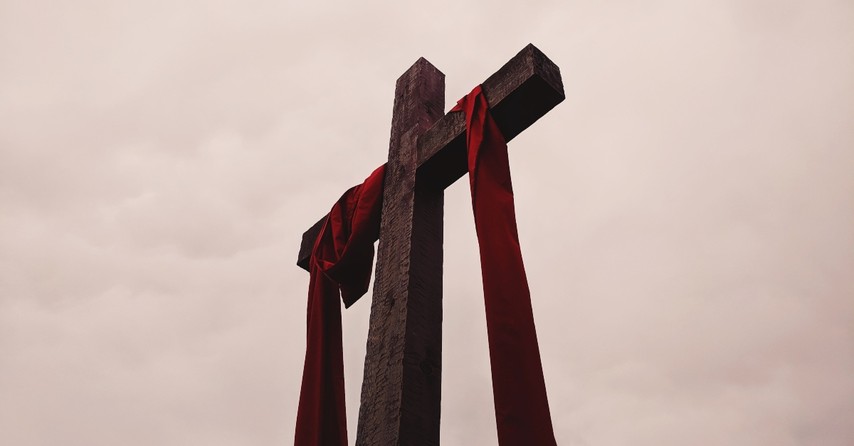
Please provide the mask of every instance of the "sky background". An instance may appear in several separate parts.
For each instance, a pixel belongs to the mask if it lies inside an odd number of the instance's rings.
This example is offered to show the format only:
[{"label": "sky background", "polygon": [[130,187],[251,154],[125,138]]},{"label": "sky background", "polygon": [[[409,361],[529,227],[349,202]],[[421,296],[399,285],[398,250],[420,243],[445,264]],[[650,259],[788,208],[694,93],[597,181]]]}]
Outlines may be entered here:
[{"label": "sky background", "polygon": [[[533,42],[561,68],[568,99],[509,144],[521,241],[527,267],[556,436],[560,445],[848,446],[854,437],[854,65],[854,4],[849,1],[712,0],[682,1],[453,2],[137,1],[76,1],[0,0],[0,444],[10,446],[258,446],[291,444],[303,358],[308,274],[294,265],[301,235],[350,186],[360,182],[386,158],[395,79],[422,55],[446,74],[446,110],[526,45]],[[448,445],[496,444],[476,239],[466,184],[461,180],[446,191],[442,443]],[[349,431],[355,434],[370,299],[364,299],[344,314]]]}]

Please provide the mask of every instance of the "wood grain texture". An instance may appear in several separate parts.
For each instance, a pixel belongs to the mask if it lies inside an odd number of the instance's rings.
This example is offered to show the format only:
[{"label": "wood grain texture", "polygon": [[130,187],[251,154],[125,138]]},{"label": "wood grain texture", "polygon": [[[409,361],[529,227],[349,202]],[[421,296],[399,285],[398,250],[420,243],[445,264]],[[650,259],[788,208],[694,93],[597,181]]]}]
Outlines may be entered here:
[{"label": "wood grain texture", "polygon": [[[559,68],[538,49],[530,44],[481,84],[494,119],[508,142],[565,99]],[[418,152],[419,176],[439,187],[447,187],[467,172],[465,138],[465,118],[463,112],[452,112],[447,114],[418,140]]]},{"label": "wood grain texture", "polygon": [[422,57],[397,81],[388,160],[386,170],[379,243],[356,445],[372,445],[439,444],[441,362],[443,188],[416,187],[417,155],[417,140],[421,133],[442,116],[444,105],[444,75]]}]

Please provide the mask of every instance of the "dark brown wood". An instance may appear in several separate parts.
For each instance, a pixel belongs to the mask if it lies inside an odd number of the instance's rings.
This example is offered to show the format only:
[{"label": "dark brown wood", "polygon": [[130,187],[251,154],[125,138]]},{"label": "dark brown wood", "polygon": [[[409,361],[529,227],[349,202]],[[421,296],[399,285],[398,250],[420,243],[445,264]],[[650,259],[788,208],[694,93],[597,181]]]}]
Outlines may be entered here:
[{"label": "dark brown wood", "polygon": [[441,394],[442,252],[443,222],[443,188],[416,187],[417,138],[444,114],[444,75],[422,57],[397,81],[388,160],[386,173],[378,251],[356,445],[373,445],[438,444]]},{"label": "dark brown wood", "polygon": [[309,272],[309,261],[314,244],[319,234],[326,217],[324,216],[303,234],[299,252],[297,265]]},{"label": "dark brown wood", "polygon": [[[533,45],[529,44],[482,84],[492,115],[508,142],[565,99],[559,68]],[[419,177],[440,187],[447,187],[467,172],[465,137],[465,116],[460,111],[447,114],[418,140]]]},{"label": "dark brown wood", "polygon": [[[482,84],[493,115],[507,140],[511,140],[565,99],[559,68],[535,46],[529,44]],[[465,124],[463,113],[454,112],[446,114],[418,139],[418,182],[424,181],[439,187],[446,187],[466,173],[465,148]],[[311,248],[316,237],[315,226],[304,234],[297,264],[307,270]]]}]

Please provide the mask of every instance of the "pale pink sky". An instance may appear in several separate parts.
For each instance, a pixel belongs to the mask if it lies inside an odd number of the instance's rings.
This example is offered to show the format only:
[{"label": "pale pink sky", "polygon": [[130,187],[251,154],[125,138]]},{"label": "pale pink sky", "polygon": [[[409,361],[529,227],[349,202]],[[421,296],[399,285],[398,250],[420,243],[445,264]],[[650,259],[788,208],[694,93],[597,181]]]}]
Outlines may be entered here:
[{"label": "pale pink sky", "polygon": [[[510,144],[521,240],[530,281],[556,435],[561,445],[632,446],[848,446],[854,437],[854,55],[854,5],[849,1],[720,1],[430,2],[154,1],[51,2],[0,0],[0,444],[11,446],[254,446],[291,444],[303,356],[308,275],[294,265],[300,236],[347,187],[364,179],[386,156],[394,80],[421,55],[446,73],[448,107],[531,41],[561,67],[568,99]],[[484,320],[472,217],[464,181],[449,188],[446,199],[445,326],[442,442],[447,445],[496,444]],[[345,313],[347,384],[351,437],[355,432],[369,304],[367,298]]]}]

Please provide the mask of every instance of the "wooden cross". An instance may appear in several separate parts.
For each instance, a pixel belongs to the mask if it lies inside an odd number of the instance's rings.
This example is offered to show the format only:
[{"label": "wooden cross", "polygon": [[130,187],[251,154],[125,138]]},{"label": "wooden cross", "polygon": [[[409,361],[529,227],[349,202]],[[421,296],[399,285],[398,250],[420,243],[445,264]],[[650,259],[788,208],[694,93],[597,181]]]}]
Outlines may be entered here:
[{"label": "wooden cross", "polygon": [[[464,112],[444,113],[444,75],[424,58],[420,59],[397,80],[388,159],[369,330],[356,443],[362,445],[439,444],[441,381],[443,190],[467,172]],[[565,98],[559,68],[534,46],[530,44],[481,84],[493,116],[508,142]],[[312,247],[322,224],[322,219],[303,235],[297,264],[307,270]]]}]

